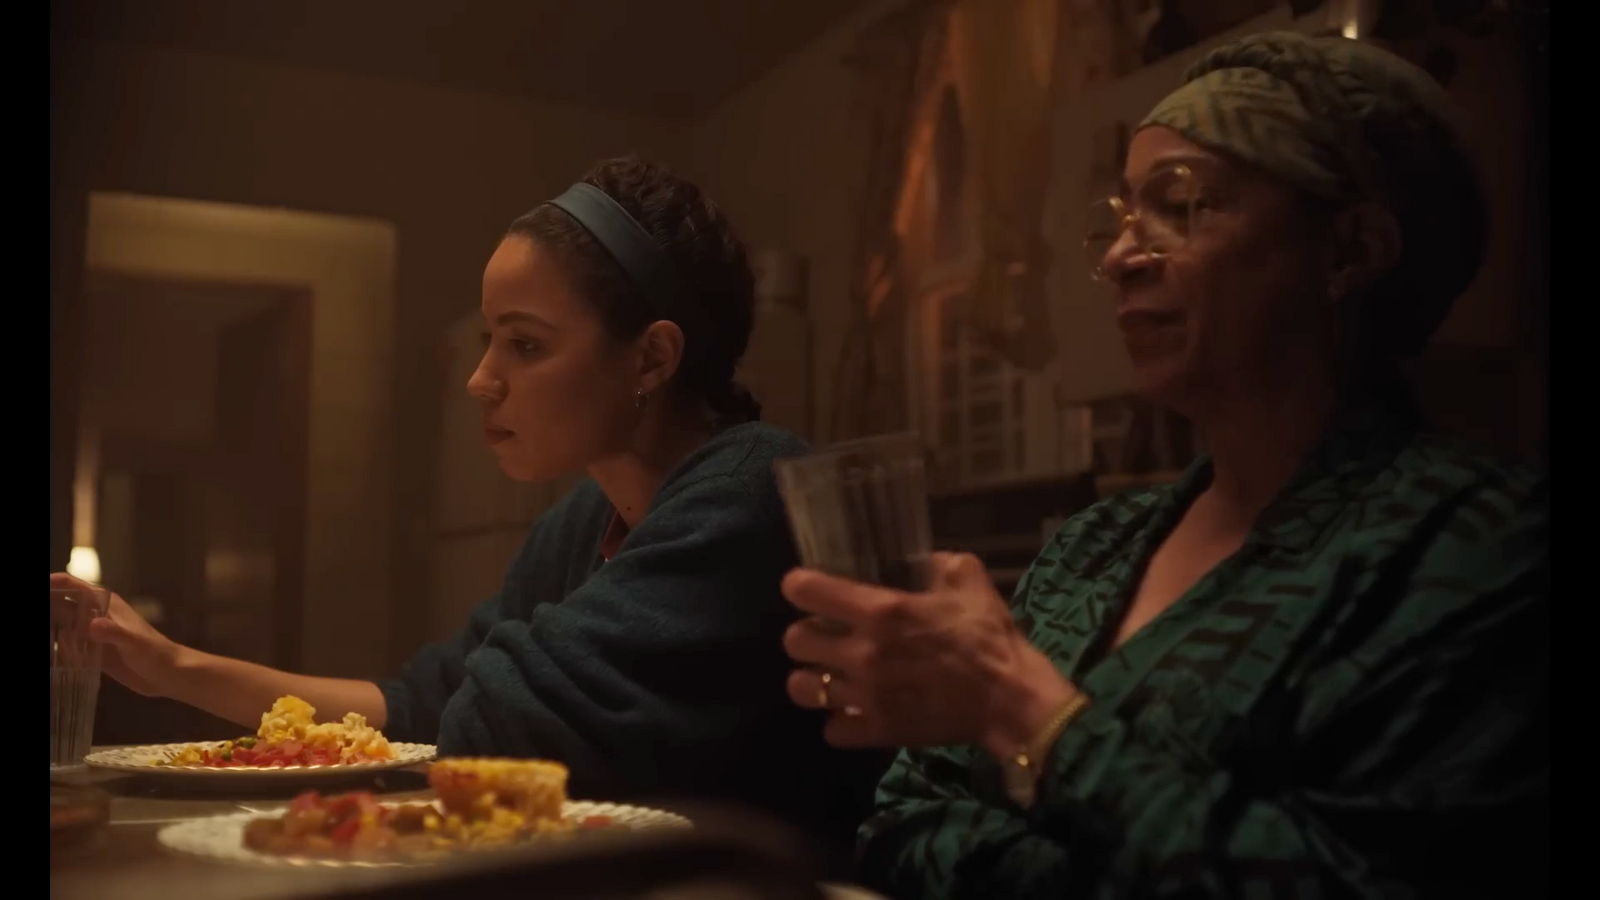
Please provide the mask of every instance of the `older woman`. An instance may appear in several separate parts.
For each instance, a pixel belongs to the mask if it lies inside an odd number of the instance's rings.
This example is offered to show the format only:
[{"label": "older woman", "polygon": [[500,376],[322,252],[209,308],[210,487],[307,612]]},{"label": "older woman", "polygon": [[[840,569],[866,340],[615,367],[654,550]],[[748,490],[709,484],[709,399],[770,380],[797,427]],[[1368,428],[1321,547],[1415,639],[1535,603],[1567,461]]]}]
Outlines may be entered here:
[{"label": "older woman", "polygon": [[836,745],[907,745],[879,788],[876,814],[859,833],[864,878],[902,897],[1406,895],[1507,896],[1532,890],[1545,865],[1524,851],[1548,806],[1548,557],[1547,482],[1423,429],[1394,372],[1393,360],[1420,349],[1477,271],[1485,239],[1484,201],[1437,86],[1421,71],[1382,50],[1353,41],[1271,33],[1210,52],[1146,119],[1132,141],[1121,194],[1104,206],[1110,227],[1091,232],[1092,264],[1108,284],[1141,392],[1203,425],[1214,449],[1170,487],[1106,500],[1069,521],[1049,543],[1007,607],[971,557],[939,556],[934,589],[913,595],[796,571],[784,591],[800,609],[853,626],[846,635],[802,620],[787,633],[793,700],[833,710],[826,733]]}]

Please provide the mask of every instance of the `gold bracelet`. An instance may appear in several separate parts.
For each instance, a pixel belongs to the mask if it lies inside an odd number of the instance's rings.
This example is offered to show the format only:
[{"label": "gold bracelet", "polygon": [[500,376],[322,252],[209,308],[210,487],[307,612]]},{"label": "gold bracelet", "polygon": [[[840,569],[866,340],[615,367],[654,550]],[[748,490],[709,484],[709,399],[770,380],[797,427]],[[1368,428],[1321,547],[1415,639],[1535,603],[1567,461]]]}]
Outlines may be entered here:
[{"label": "gold bracelet", "polygon": [[1090,702],[1087,694],[1079,691],[1049,722],[1037,737],[1019,751],[1016,761],[1017,765],[1025,769],[1033,769],[1036,760],[1041,763],[1062,732],[1086,709]]}]

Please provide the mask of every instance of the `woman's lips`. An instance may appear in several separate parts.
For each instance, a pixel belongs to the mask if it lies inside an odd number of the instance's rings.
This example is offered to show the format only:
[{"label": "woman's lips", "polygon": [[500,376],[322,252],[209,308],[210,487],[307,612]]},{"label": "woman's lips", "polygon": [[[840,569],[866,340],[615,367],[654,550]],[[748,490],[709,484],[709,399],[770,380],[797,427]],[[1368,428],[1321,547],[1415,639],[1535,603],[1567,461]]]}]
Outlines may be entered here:
[{"label": "woman's lips", "polygon": [[1183,317],[1181,311],[1133,307],[1125,307],[1117,310],[1116,319],[1118,326],[1125,331],[1137,331],[1168,326],[1180,322]]},{"label": "woman's lips", "polygon": [[484,431],[487,442],[492,446],[498,444],[507,440],[514,436],[513,432],[501,429],[485,426]]}]

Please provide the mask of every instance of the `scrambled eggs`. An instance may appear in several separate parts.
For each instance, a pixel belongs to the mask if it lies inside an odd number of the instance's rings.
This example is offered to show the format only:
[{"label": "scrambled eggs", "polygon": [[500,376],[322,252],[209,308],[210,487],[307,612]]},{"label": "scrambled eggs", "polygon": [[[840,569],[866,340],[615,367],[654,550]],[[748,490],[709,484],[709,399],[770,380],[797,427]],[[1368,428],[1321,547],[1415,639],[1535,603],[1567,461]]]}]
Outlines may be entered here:
[{"label": "scrambled eggs", "polygon": [[315,709],[307,702],[295,696],[282,696],[263,715],[256,735],[226,742],[216,748],[190,744],[174,754],[163,764],[177,766],[332,764],[393,758],[389,742],[358,713],[348,712],[341,722],[315,723]]},{"label": "scrambled eggs", "polygon": [[387,758],[390,754],[388,740],[376,729],[372,728],[361,714],[353,712],[346,713],[342,722],[316,724],[314,720],[316,710],[304,700],[293,696],[285,696],[278,699],[270,710],[263,715],[257,734],[258,740],[273,743],[294,740],[316,749],[337,750],[342,761],[348,761],[353,757]]}]

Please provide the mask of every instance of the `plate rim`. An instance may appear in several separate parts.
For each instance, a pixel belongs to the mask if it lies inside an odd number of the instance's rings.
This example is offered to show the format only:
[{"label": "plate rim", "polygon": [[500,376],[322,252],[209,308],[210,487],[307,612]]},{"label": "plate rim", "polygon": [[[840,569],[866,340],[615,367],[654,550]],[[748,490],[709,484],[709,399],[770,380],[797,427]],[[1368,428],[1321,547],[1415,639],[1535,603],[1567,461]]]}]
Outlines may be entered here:
[{"label": "plate rim", "polygon": [[431,744],[391,741],[390,745],[399,755],[410,754],[402,758],[347,763],[286,766],[244,766],[222,767],[186,766],[160,766],[150,762],[138,763],[116,761],[107,758],[107,754],[147,753],[153,756],[190,747],[211,748],[227,742],[226,741],[193,741],[158,744],[130,745],[93,751],[84,757],[84,764],[91,768],[134,774],[195,778],[248,778],[253,777],[284,778],[296,776],[326,776],[401,768],[430,762],[438,758],[437,747]]},{"label": "plate rim", "polygon": [[[348,860],[295,856],[276,856],[245,848],[242,843],[244,825],[250,821],[282,815],[283,810],[247,810],[238,812],[197,817],[166,825],[157,832],[157,843],[165,850],[193,858],[274,868],[323,869],[375,869],[422,868],[439,864],[460,856],[447,854],[435,859],[399,861]],[[656,828],[694,828],[693,820],[681,814],[657,808],[603,801],[582,801],[566,800],[563,811],[563,816],[605,815],[609,809],[649,813],[663,820],[659,823],[641,828],[626,826],[631,830],[652,830]],[[226,852],[210,852],[200,842],[207,828],[238,828]],[[437,799],[418,799],[412,800],[379,801],[383,806],[436,805]]]}]

